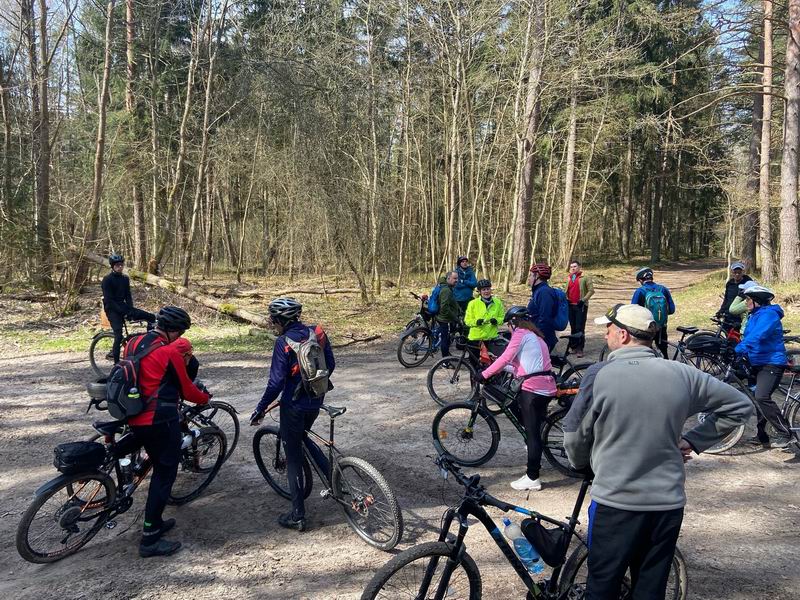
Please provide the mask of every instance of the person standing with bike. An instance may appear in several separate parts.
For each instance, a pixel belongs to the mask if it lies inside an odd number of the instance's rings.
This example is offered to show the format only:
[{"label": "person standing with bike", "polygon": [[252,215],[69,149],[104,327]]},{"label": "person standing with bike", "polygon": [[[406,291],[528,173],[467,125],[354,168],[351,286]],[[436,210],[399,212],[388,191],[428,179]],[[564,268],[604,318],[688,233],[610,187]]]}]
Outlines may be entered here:
[{"label": "person standing with bike", "polygon": [[450,345],[451,333],[454,331],[460,320],[462,312],[454,296],[454,288],[458,280],[458,274],[454,271],[450,271],[439,279],[439,284],[441,287],[439,294],[439,310],[435,317],[436,321],[439,326],[440,344],[440,349],[442,357],[450,356]]},{"label": "person standing with bike", "polygon": [[[638,305],[617,304],[594,323],[606,326],[606,341],[611,352],[604,361],[593,365],[584,373],[577,396],[563,422],[565,448],[570,462],[576,470],[594,473],[588,531],[589,556],[586,600],[606,600],[620,597],[621,583],[630,567],[631,598],[663,599],[686,502],[684,464],[691,456],[711,447],[751,416],[754,407],[748,398],[727,384],[689,365],[677,361],[663,360],[651,346],[659,330],[650,311]],[[682,434],[686,418],[701,411],[708,416],[694,429]]]},{"label": "person standing with bike", "polygon": [[558,308],[556,295],[548,282],[552,274],[551,267],[546,263],[537,263],[531,266],[528,281],[532,291],[531,298],[527,306],[527,311],[533,323],[539,328],[550,351],[555,347],[558,341],[555,325],[555,319]]},{"label": "person standing with bike", "polygon": [[[787,357],[781,320],[785,314],[779,305],[771,303],[774,298],[774,293],[766,287],[754,285],[743,291],[749,315],[744,335],[739,343],[734,347],[734,351],[748,375],[750,385],[755,385],[754,395],[763,414],[757,424],[757,435],[749,440],[751,444],[769,448],[786,448],[793,440],[793,435],[779,408],[771,396],[780,383],[787,361]],[[772,440],[766,430],[767,423],[771,424],[778,436]]]},{"label": "person standing with bike", "polygon": [[334,371],[335,360],[330,344],[322,327],[307,325],[300,321],[303,305],[294,298],[275,298],[268,306],[270,318],[278,335],[273,352],[268,383],[260,401],[250,418],[251,427],[259,425],[263,419],[267,407],[280,396],[280,434],[287,461],[288,486],[292,502],[292,510],[280,516],[278,522],[280,526],[301,531],[306,531],[305,507],[304,503],[303,446],[304,442],[318,466],[330,475],[330,466],[326,456],[316,444],[307,437],[306,430],[312,427],[319,414],[325,396],[312,397],[304,385],[297,353],[292,349],[292,345],[306,343],[313,335],[323,351],[328,375]]},{"label": "person standing with bike", "polygon": [[582,358],[584,354],[586,321],[588,313],[588,301],[594,294],[592,276],[584,275],[581,269],[581,263],[577,260],[571,260],[569,267],[569,273],[566,290],[566,294],[569,302],[569,321],[571,329],[571,335],[582,334],[581,339],[574,341],[570,341],[570,345],[578,358]]},{"label": "person standing with bike", "polygon": [[738,326],[741,322],[741,313],[738,314],[731,312],[731,306],[735,299],[740,295],[741,289],[741,285],[753,280],[749,276],[745,274],[745,265],[741,262],[733,262],[730,267],[731,278],[726,282],[723,300],[719,310],[717,311],[716,316],[724,319],[733,326]]},{"label": "person standing with bike", "polygon": [[453,295],[460,308],[461,314],[465,314],[469,303],[473,298],[473,291],[476,287],[478,282],[473,267],[470,265],[468,256],[459,256],[456,262],[455,272],[457,275],[457,281],[453,288]]},{"label": "person standing with bike", "polygon": [[675,313],[675,305],[670,292],[667,287],[654,282],[654,271],[647,266],[637,271],[635,277],[640,286],[634,293],[631,300],[631,304],[637,304],[650,310],[653,319],[658,328],[655,344],[665,358],[669,358],[668,335],[668,316]]},{"label": "person standing with bike", "polygon": [[129,278],[123,273],[124,265],[124,256],[114,253],[109,256],[111,271],[104,277],[101,284],[103,295],[103,307],[114,334],[114,341],[111,354],[114,364],[119,363],[121,343],[123,339],[123,326],[125,319],[132,320],[142,320],[152,324],[156,318],[152,313],[135,308],[132,297]]},{"label": "person standing with bike", "polygon": [[[162,536],[175,526],[175,518],[164,520],[162,515],[177,475],[180,460],[181,440],[178,405],[181,398],[201,406],[209,401],[210,395],[193,384],[187,372],[184,356],[175,343],[192,324],[189,314],[179,307],[167,306],[159,310],[154,330],[131,339],[125,349],[125,358],[131,358],[146,353],[139,362],[138,387],[140,395],[147,400],[144,410],[127,420],[137,441],[145,448],[153,468],[145,509],[142,538],[139,548],[140,557],[171,555],[181,547],[181,542],[164,540]],[[160,346],[152,351],[151,345]]]},{"label": "person standing with bike", "polygon": [[548,348],[543,339],[536,333],[537,329],[525,307],[512,305],[502,320],[510,325],[512,336],[506,349],[493,363],[478,376],[478,381],[482,383],[498,373],[508,365],[513,367],[514,376],[525,378],[522,384],[521,391],[516,401],[527,434],[527,460],[526,473],[520,478],[510,484],[513,489],[524,491],[538,491],[542,489],[540,474],[542,451],[541,428],[547,413],[548,404],[556,394],[556,387]]},{"label": "person standing with bike", "polygon": [[490,280],[484,279],[477,282],[477,288],[479,292],[479,297],[474,299],[469,302],[464,320],[465,325],[469,328],[468,341],[479,343],[483,341],[494,351],[498,349],[498,345],[490,343],[498,338],[498,326],[503,320],[505,311],[501,300],[492,294],[492,285]]}]

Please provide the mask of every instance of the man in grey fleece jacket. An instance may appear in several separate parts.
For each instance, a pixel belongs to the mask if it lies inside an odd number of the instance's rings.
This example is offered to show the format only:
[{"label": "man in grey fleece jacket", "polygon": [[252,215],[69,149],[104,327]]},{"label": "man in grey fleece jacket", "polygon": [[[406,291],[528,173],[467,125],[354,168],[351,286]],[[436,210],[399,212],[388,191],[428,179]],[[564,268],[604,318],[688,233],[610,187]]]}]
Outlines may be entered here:
[{"label": "man in grey fleece jacket", "polygon": [[[658,330],[648,309],[637,305],[618,305],[594,322],[607,326],[606,338],[611,352],[606,360],[589,368],[582,379],[579,392],[564,421],[565,445],[569,460],[576,469],[594,471],[592,502],[589,509],[589,543],[587,600],[619,598],[621,582],[627,569],[631,570],[632,598],[664,598],[672,558],[679,533],[686,501],[684,464],[693,450],[696,454],[710,447],[751,416],[753,408],[748,399],[732,387],[691,366],[664,359],[650,346]],[[688,417],[699,412],[708,414],[694,430],[681,434]]]}]

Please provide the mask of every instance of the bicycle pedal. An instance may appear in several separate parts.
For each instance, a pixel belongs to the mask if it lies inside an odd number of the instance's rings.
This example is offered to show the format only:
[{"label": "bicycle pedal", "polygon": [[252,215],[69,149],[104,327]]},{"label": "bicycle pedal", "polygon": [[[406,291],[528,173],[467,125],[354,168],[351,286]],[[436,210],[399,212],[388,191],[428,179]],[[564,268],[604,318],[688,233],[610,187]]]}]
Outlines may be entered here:
[{"label": "bicycle pedal", "polygon": [[105,523],[105,528],[110,530],[115,528],[117,524],[116,520],[110,520]]},{"label": "bicycle pedal", "polygon": [[332,496],[332,491],[329,487],[325,489],[321,490],[320,493],[321,498],[326,499]]}]

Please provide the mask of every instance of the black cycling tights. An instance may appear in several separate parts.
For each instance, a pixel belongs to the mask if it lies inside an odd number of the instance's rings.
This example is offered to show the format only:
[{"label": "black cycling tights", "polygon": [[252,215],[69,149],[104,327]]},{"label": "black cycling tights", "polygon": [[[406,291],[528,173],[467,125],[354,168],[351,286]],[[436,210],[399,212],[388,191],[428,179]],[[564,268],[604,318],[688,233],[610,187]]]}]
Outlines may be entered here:
[{"label": "black cycling tights", "polygon": [[763,414],[759,419],[757,425],[757,435],[760,442],[765,443],[769,441],[769,436],[766,431],[766,426],[769,421],[779,435],[791,436],[790,427],[782,415],[780,409],[770,396],[776,390],[781,380],[784,369],[783,365],[766,365],[753,368],[756,387],[754,396]]}]

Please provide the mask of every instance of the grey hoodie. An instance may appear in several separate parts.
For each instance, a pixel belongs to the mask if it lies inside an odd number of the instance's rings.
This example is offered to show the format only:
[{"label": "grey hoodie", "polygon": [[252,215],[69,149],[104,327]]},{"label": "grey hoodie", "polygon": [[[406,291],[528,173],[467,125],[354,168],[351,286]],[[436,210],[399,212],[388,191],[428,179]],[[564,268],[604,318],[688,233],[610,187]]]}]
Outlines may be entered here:
[{"label": "grey hoodie", "polygon": [[[579,392],[564,420],[565,446],[570,462],[580,470],[590,465],[595,474],[591,497],[600,504],[623,510],[640,511],[665,511],[683,507],[686,501],[684,465],[678,443],[682,436],[698,453],[710,447],[751,416],[754,408],[748,398],[727,384],[691,366],[662,358],[649,347],[631,346],[613,351],[605,361],[589,367],[582,379]],[[688,417],[699,412],[711,413],[699,426],[682,435],[683,427]]]}]

